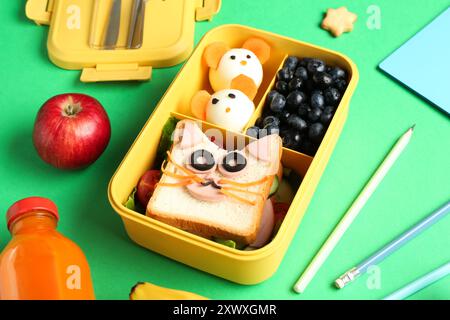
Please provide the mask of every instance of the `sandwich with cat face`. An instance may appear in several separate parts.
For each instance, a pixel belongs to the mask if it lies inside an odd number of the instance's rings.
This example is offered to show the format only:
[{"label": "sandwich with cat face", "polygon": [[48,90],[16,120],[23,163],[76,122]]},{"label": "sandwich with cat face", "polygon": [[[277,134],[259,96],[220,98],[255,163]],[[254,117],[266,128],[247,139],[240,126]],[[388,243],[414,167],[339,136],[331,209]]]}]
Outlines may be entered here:
[{"label": "sandwich with cat face", "polygon": [[263,215],[267,210],[267,198],[275,175],[279,169],[282,149],[281,138],[277,135],[269,135],[251,142],[241,150],[226,150],[211,141],[209,137],[203,133],[194,121],[184,120],[178,123],[174,135],[174,143],[162,168],[162,176],[147,206],[147,215],[153,218],[192,233],[208,238],[219,238],[233,240],[241,244],[252,244],[257,240],[260,229],[264,229]]}]

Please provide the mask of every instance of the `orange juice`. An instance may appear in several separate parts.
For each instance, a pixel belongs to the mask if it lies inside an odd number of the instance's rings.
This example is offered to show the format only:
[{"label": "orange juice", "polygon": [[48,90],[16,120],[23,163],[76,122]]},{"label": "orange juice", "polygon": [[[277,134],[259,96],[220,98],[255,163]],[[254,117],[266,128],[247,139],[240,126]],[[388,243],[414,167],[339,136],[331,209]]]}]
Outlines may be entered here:
[{"label": "orange juice", "polygon": [[8,228],[12,236],[11,240],[0,255],[0,299],[23,299],[27,300],[44,299],[66,299],[70,300],[87,299],[95,299],[88,263],[81,249],[73,242],[59,233],[56,229],[59,218],[57,207],[53,202],[44,198],[32,197],[18,201],[10,207],[7,213]]}]

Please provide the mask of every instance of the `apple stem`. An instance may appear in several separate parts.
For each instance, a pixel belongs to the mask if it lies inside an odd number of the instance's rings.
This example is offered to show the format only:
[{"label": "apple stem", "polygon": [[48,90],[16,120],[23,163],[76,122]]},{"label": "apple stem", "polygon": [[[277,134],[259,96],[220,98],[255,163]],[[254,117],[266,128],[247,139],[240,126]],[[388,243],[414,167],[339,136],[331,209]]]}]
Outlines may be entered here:
[{"label": "apple stem", "polygon": [[64,112],[68,117],[73,116],[80,112],[81,110],[82,109],[80,104],[78,103],[74,103],[72,97],[69,97],[69,101],[67,106],[64,108]]}]

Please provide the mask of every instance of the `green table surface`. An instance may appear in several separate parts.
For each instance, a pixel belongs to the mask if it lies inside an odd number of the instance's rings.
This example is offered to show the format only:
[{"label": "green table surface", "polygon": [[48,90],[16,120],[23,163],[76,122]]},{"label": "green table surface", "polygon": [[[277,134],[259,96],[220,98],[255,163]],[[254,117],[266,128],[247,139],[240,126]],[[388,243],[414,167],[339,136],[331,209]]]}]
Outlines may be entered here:
[{"label": "green table surface", "polygon": [[[450,193],[450,119],[433,108],[425,101],[385,75],[377,69],[378,63],[428,23],[448,6],[448,0],[422,1],[418,0],[336,1],[261,0],[255,1],[224,0],[220,13],[210,22],[196,23],[195,43],[209,30],[222,24],[235,23],[252,26],[326,47],[346,54],[356,63],[361,77],[351,102],[349,117],[304,218],[277,272],[268,280],[258,285],[246,286],[235,284],[189,267],[135,245],[127,236],[120,219],[107,200],[107,185],[115,170],[161,97],[181,67],[154,70],[152,81],[143,83],[116,83],[84,84],[79,81],[80,72],[62,70],[51,64],[47,58],[46,43],[48,28],[37,26],[26,18],[24,12],[25,0],[4,2],[0,14],[1,63],[0,82],[0,201],[0,212],[4,213],[13,202],[27,196],[38,195],[53,198],[60,210],[59,230],[81,246],[90,262],[97,299],[127,299],[131,287],[138,281],[148,281],[161,286],[186,290],[217,299],[379,299],[450,260],[450,217],[445,218],[380,264],[380,287],[374,288],[367,284],[372,279],[366,275],[341,291],[331,287],[334,279],[448,200]],[[36,113],[44,101],[53,95],[68,92],[81,92],[97,97],[106,108],[112,123],[112,139],[105,153],[95,164],[82,171],[66,172],[52,168],[40,160],[32,145],[31,134]],[[398,137],[414,122],[417,126],[410,144],[363,209],[303,294],[299,295],[292,291],[292,286]],[[359,16],[354,31],[335,39],[319,27],[324,12],[327,8],[345,5]],[[411,299],[450,299],[450,276],[412,295]],[[381,30],[370,30],[366,25],[368,7],[373,3],[381,8]],[[0,247],[6,245],[10,238],[5,223],[0,223]]]}]

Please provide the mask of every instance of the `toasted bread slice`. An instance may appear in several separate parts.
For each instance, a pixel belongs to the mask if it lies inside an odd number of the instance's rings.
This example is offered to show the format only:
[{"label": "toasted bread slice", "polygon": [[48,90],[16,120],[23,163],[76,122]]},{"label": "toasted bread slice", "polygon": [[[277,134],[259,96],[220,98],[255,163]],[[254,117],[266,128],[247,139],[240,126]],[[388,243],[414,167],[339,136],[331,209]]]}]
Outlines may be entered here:
[{"label": "toasted bread slice", "polygon": [[[282,145],[279,135],[271,135],[252,142],[239,152],[246,157],[246,165],[242,172],[231,176],[219,168],[221,161],[228,151],[219,147],[208,138],[193,121],[185,120],[178,123],[173,144],[165,171],[182,176],[191,175],[189,167],[190,156],[194,151],[203,149],[208,151],[213,155],[216,163],[216,169],[206,175],[196,173],[196,177],[214,177],[213,181],[218,181],[219,187],[212,191],[212,186],[205,187],[205,194],[209,192],[218,193],[211,199],[204,200],[204,195],[192,193],[186,185],[173,185],[187,180],[163,174],[147,207],[147,215],[153,218],[192,233],[208,238],[215,237],[233,240],[243,244],[250,244],[255,240],[260,223],[264,204],[280,162]],[[196,190],[202,190],[203,185],[192,180],[192,185],[197,184]]]}]

